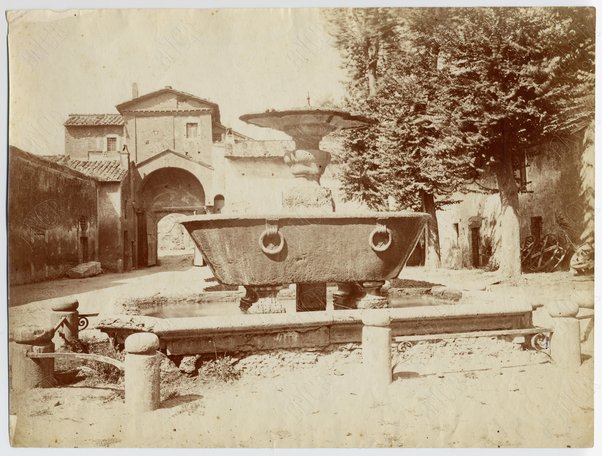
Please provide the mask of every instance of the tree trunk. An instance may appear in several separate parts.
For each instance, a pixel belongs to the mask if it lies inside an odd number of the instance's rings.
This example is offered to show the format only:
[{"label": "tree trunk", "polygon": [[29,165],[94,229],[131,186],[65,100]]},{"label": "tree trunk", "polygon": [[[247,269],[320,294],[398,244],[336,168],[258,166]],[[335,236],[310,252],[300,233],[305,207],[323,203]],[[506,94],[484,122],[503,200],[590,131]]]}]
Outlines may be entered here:
[{"label": "tree trunk", "polygon": [[377,64],[378,60],[379,44],[377,38],[373,38],[367,42],[368,58],[367,67],[368,89],[368,94],[370,98],[376,96],[377,90]]},{"label": "tree trunk", "polygon": [[439,237],[434,195],[426,192],[421,192],[423,211],[427,213],[431,216],[431,220],[427,223],[425,237],[425,265],[427,269],[435,269],[441,266]]},{"label": "tree trunk", "polygon": [[496,161],[495,169],[500,197],[501,211],[498,225],[499,227],[499,242],[496,254],[497,259],[499,263],[499,271],[503,277],[518,277],[521,273],[521,268],[519,206],[518,188],[513,171],[512,151],[507,148],[504,140],[502,147],[501,159]]}]

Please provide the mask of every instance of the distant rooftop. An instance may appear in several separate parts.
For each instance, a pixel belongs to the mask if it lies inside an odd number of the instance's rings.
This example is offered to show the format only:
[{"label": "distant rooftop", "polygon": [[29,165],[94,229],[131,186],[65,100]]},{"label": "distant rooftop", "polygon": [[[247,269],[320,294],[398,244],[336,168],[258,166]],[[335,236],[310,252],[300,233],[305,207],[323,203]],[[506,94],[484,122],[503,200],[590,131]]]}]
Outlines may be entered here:
[{"label": "distant rooftop", "polygon": [[123,126],[124,122],[123,117],[119,114],[70,114],[67,120],[64,124],[66,126]]},{"label": "distant rooftop", "polygon": [[128,171],[120,167],[120,160],[109,160],[87,161],[71,159],[67,156],[63,155],[52,155],[50,156],[41,156],[41,158],[60,164],[79,172],[98,181],[105,182],[120,182],[125,176]]}]

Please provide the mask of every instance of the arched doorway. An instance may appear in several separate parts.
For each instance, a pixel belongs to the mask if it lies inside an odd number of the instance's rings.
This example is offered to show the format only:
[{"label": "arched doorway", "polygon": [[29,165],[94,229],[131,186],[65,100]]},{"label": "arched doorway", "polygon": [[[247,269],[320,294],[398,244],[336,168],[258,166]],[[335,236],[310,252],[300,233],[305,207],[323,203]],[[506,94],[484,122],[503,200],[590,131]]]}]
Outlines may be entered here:
[{"label": "arched doorway", "polygon": [[186,256],[190,256],[194,255],[194,242],[184,227],[178,222],[187,215],[176,213],[171,213],[161,218],[157,223],[158,253],[158,258],[161,263],[163,257]]},{"label": "arched doorway", "polygon": [[139,239],[147,239],[147,242],[140,242],[139,258],[147,258],[147,266],[156,265],[158,260],[158,222],[169,214],[180,214],[185,215],[200,214],[205,212],[205,194],[203,186],[193,174],[183,169],[167,167],[154,171],[144,178],[140,193],[142,208],[138,218]]}]

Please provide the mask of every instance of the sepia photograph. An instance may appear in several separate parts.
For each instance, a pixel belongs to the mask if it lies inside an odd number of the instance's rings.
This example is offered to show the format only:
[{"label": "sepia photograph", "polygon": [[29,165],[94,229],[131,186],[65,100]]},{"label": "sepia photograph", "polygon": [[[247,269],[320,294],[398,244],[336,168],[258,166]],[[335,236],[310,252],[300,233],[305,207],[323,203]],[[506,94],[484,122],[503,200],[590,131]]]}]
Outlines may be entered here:
[{"label": "sepia photograph", "polygon": [[594,362],[595,70],[596,10],[591,1],[571,6],[378,6],[235,8],[55,9],[6,9],[7,96],[6,217],[6,401],[7,444],[14,448],[460,448],[592,448],[594,444]]}]

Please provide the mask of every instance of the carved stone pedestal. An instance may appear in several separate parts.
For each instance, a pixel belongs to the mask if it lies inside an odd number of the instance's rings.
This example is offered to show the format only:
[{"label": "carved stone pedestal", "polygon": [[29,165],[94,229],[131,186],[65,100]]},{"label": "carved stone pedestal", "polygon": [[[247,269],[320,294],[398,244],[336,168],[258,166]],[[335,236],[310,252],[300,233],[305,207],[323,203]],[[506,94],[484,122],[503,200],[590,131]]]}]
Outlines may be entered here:
[{"label": "carved stone pedestal", "polygon": [[365,294],[362,288],[358,283],[352,282],[348,283],[338,283],[338,290],[333,295],[333,301],[334,309],[336,310],[357,309],[358,300]]},{"label": "carved stone pedestal", "polygon": [[373,282],[362,282],[362,287],[365,293],[365,295],[358,300],[357,307],[359,309],[374,309],[385,308],[389,307],[388,302],[388,298],[381,296],[380,291],[385,282],[383,281],[375,281]]},{"label": "carved stone pedestal", "polygon": [[285,313],[286,309],[282,302],[279,302],[277,296],[279,291],[286,286],[275,286],[251,287],[245,287],[246,291],[246,295],[242,298],[241,298],[239,307],[244,313],[255,314],[278,313]]},{"label": "carved stone pedestal", "polygon": [[338,284],[339,289],[333,296],[335,310],[354,309],[372,309],[385,308],[389,307],[388,299],[380,294],[381,289],[385,282],[383,281],[376,281],[372,282],[352,283],[342,283]]}]

